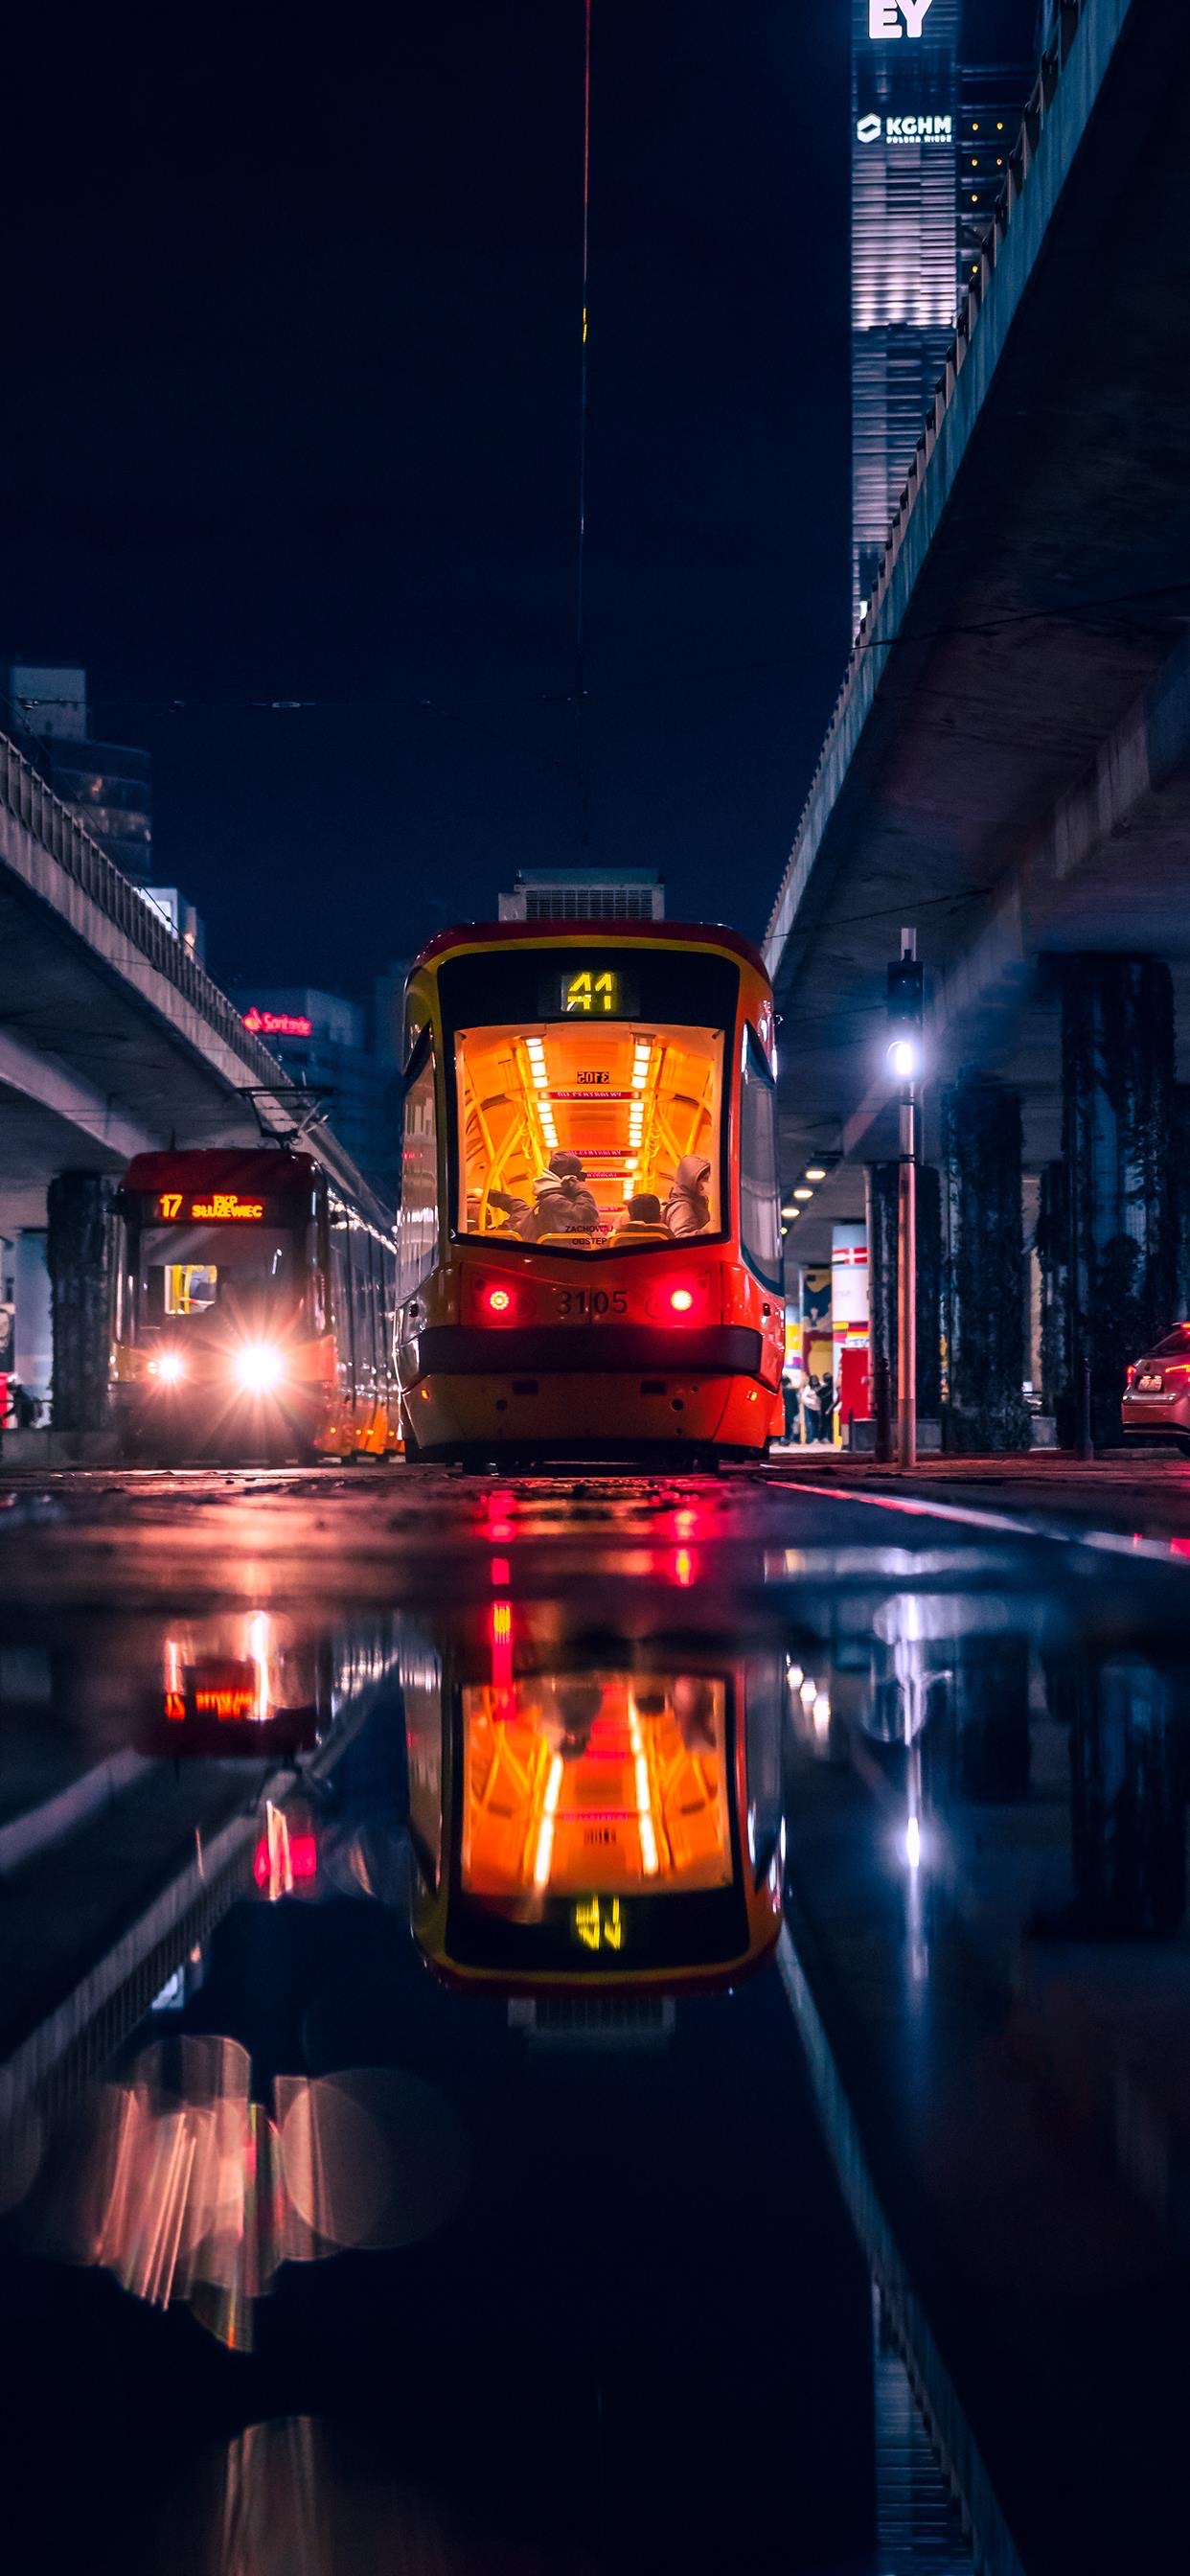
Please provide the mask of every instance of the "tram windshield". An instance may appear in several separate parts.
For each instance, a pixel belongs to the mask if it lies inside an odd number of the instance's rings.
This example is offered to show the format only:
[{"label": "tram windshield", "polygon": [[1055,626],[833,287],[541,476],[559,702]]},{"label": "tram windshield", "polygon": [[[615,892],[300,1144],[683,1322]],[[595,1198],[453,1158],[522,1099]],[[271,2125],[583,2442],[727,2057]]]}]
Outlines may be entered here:
[{"label": "tram windshield", "polygon": [[719,1233],[723,1228],[721,1158],[724,1034],[721,1028],[567,1016],[528,1024],[459,1028],[455,1035],[459,1154],[458,1232],[592,1251]]},{"label": "tram windshield", "polygon": [[519,1911],[558,1896],[677,1895],[721,1889],[731,1884],[733,1862],[727,1792],[726,1695],[724,1680],[685,1673],[648,1675],[594,1671],[576,1675],[549,1675],[463,1687],[465,1793],[461,1881],[464,1893]]},{"label": "tram windshield", "polygon": [[214,1224],[154,1225],[141,1230],[137,1271],[137,1322],[142,1333],[168,1326],[171,1333],[240,1323],[298,1303],[304,1275],[303,1229]]}]

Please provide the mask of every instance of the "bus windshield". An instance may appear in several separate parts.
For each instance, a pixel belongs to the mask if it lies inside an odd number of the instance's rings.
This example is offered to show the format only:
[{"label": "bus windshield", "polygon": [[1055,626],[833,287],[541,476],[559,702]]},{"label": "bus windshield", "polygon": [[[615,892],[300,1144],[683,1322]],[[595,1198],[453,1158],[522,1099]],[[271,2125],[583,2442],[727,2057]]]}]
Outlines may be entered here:
[{"label": "bus windshield", "polygon": [[593,1251],[717,1234],[724,1229],[721,1164],[724,1046],[723,1029],[625,1018],[601,1022],[570,1017],[513,1025],[459,1028],[454,1039],[460,1148],[457,1223],[460,1234]]},{"label": "bus windshield", "polygon": [[214,1326],[248,1327],[276,1317],[277,1307],[297,1307],[304,1278],[303,1229],[212,1224],[148,1226],[141,1231],[137,1269],[136,1323],[143,1333],[168,1328],[171,1334]]}]

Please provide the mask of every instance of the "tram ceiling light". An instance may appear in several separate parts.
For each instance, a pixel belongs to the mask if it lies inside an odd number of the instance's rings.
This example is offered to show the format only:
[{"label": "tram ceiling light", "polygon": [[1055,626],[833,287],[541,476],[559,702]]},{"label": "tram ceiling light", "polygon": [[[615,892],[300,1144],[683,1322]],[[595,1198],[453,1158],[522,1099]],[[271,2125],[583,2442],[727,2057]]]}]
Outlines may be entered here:
[{"label": "tram ceiling light", "polygon": [[284,1360],[281,1351],[274,1345],[263,1343],[245,1344],[235,1356],[233,1365],[235,1375],[240,1385],[247,1391],[257,1393],[268,1392],[278,1385],[284,1375]]},{"label": "tram ceiling light", "polygon": [[811,1166],[807,1166],[804,1174],[805,1180],[811,1183],[819,1183],[827,1177],[827,1171],[825,1165],[816,1164]]},{"label": "tram ceiling light", "polygon": [[812,1199],[814,1194],[812,1188],[806,1185],[802,1185],[795,1189],[793,1193],[794,1200],[800,1203],[804,1203]]}]

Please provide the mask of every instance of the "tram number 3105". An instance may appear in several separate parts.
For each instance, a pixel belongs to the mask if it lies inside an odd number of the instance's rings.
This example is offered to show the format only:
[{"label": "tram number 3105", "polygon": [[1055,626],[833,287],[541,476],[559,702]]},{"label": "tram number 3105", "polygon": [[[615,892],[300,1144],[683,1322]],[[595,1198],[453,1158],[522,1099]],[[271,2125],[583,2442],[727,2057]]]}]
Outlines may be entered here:
[{"label": "tram number 3105", "polygon": [[599,1288],[591,1290],[581,1288],[576,1290],[563,1290],[559,1292],[558,1311],[563,1320],[577,1320],[600,1319],[609,1315],[624,1316],[629,1309],[626,1294],[621,1290],[610,1291]]}]

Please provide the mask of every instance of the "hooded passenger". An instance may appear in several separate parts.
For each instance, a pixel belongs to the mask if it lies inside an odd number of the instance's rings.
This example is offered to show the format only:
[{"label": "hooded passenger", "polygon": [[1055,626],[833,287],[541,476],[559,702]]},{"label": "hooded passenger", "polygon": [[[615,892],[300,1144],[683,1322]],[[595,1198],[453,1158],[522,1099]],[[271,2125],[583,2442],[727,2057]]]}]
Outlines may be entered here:
[{"label": "hooded passenger", "polygon": [[597,1205],[590,1190],[582,1186],[586,1177],[579,1155],[560,1149],[554,1153],[548,1166],[534,1181],[535,1205],[531,1234],[535,1240],[548,1233],[582,1233],[599,1230],[599,1215]]},{"label": "hooded passenger", "polygon": [[709,1158],[688,1154],[679,1161],[672,1186],[664,1207],[663,1220],[672,1237],[687,1237],[705,1230],[710,1222],[710,1209],[707,1189],[711,1168]]}]

